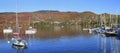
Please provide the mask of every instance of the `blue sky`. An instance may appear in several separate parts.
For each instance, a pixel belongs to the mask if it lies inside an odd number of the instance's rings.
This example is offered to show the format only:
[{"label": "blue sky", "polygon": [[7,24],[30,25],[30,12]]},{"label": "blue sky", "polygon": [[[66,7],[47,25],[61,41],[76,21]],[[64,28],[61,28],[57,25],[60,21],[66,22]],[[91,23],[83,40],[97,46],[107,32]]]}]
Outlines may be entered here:
[{"label": "blue sky", "polygon": [[97,14],[104,13],[119,14],[120,12],[120,0],[2,0],[0,2],[0,12],[15,12],[16,10],[16,2],[18,1],[18,12],[31,12],[41,10],[57,10],[66,12],[69,11],[82,12],[87,11],[91,11],[97,13]]}]

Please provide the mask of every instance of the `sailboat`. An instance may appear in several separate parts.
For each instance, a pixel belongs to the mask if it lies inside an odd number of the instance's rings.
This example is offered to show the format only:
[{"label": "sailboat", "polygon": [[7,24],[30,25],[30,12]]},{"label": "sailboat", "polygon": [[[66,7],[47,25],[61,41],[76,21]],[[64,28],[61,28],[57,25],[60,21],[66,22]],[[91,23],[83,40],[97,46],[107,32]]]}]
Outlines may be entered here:
[{"label": "sailboat", "polygon": [[[19,32],[18,27],[19,27],[18,20],[18,14],[16,9],[16,31],[12,34],[16,37],[17,36],[19,36]],[[17,6],[16,4],[16,8],[17,10]]]},{"label": "sailboat", "polygon": [[3,33],[6,34],[12,33],[13,31],[10,26],[9,28],[7,25],[7,17],[5,23],[6,21],[6,27],[7,28],[3,29]]},{"label": "sailboat", "polygon": [[[114,31],[112,24],[113,26],[111,18],[111,13],[110,15],[110,26],[111,28],[106,30],[105,34],[107,35],[105,36],[116,36],[117,34],[115,29]],[[116,24],[117,24],[117,23],[116,22]]]},{"label": "sailboat", "polygon": [[[13,32],[14,38],[13,37],[14,42],[12,43],[12,47],[16,49],[23,49],[27,47],[27,43],[22,40],[24,39],[20,38],[19,28],[18,19],[18,14],[16,9],[16,30],[14,34]],[[17,6],[16,4],[16,8],[17,10]]]},{"label": "sailboat", "polygon": [[6,34],[12,33],[14,31],[10,28],[12,27],[8,27],[8,28],[3,29],[3,33]]},{"label": "sailboat", "polygon": [[25,31],[25,34],[36,34],[37,31],[35,31],[37,30],[31,27],[29,27],[29,29]]},{"label": "sailboat", "polygon": [[30,25],[30,20],[31,20],[29,16],[29,26],[28,30],[25,31],[25,34],[36,34],[37,30],[31,26]]}]

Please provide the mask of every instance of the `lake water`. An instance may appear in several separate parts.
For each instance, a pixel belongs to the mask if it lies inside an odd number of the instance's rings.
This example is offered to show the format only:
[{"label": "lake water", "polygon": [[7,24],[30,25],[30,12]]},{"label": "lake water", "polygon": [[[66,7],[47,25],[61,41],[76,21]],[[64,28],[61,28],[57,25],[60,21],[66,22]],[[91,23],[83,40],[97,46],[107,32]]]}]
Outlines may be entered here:
[{"label": "lake water", "polygon": [[81,31],[78,26],[76,29],[76,27],[70,28],[64,28],[66,29],[62,28],[56,27],[58,29],[50,29],[38,30],[38,33],[34,35],[26,35],[22,37],[28,44],[28,48],[27,48],[23,50],[18,50],[14,48],[12,48],[12,46],[11,39],[13,38],[12,35],[8,34],[1,34],[0,37],[0,53],[120,53],[120,42],[119,37],[106,37],[105,35],[101,34],[90,34],[86,31]]}]

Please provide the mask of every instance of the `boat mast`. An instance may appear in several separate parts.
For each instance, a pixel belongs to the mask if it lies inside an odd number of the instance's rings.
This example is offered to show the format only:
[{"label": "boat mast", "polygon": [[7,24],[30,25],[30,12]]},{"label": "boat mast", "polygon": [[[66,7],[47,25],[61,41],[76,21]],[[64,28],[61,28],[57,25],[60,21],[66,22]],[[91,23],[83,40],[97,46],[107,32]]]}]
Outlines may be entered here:
[{"label": "boat mast", "polygon": [[30,26],[30,25],[31,21],[30,23],[31,18],[29,16],[29,28]]},{"label": "boat mast", "polygon": [[110,26],[112,29],[112,15],[110,13]]},{"label": "boat mast", "polygon": [[6,29],[7,28],[8,28],[7,22],[8,22],[7,18],[5,18]]},{"label": "boat mast", "polygon": [[[118,27],[118,14],[116,13],[116,27]],[[117,11],[116,11],[117,12]]]},{"label": "boat mast", "polygon": [[101,13],[100,18],[100,20],[101,24],[100,22],[102,28],[103,22],[103,18]]},{"label": "boat mast", "polygon": [[16,5],[16,32],[19,32],[18,27],[19,27],[18,20],[18,10],[17,12],[18,8],[18,0],[17,0]]},{"label": "boat mast", "polygon": [[102,15],[104,16],[104,25],[106,28],[106,14]]},{"label": "boat mast", "polygon": [[105,15],[104,14],[102,15],[103,14],[100,15],[101,19],[101,26],[105,26]]}]

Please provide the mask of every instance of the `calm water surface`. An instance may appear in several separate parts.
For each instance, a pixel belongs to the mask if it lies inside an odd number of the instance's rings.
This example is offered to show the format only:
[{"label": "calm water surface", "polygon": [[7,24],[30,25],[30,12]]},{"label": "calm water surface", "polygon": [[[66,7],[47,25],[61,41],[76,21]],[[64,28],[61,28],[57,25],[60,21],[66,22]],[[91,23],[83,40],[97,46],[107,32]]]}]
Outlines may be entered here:
[{"label": "calm water surface", "polygon": [[14,48],[12,48],[11,44],[12,46],[11,39],[13,38],[11,34],[11,36],[8,34],[0,35],[1,39],[0,37],[0,53],[120,53],[120,43],[119,43],[120,41],[118,37],[105,37],[104,35],[98,34],[87,34],[89,33],[85,31],[85,32],[80,30],[79,28],[78,30],[79,27],[76,28],[75,26],[72,30],[72,28],[64,29],[64,30],[61,28],[57,27],[57,31],[56,29],[52,30],[54,29],[44,30],[40,30],[39,33],[38,33],[34,35],[27,35],[22,37],[28,44],[28,48],[23,50],[18,50]]}]

